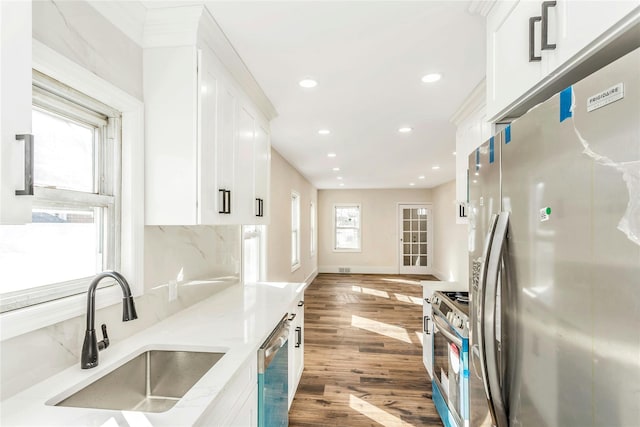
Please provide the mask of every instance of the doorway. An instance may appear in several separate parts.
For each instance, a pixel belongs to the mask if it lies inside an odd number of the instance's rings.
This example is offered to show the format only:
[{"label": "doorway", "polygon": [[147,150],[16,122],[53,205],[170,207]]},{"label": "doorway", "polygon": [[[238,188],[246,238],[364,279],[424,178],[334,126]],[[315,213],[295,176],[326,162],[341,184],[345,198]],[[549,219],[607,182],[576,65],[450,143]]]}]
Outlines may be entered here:
[{"label": "doorway", "polygon": [[431,204],[398,204],[399,253],[399,274],[431,274],[432,270],[432,251],[433,231],[432,208]]}]

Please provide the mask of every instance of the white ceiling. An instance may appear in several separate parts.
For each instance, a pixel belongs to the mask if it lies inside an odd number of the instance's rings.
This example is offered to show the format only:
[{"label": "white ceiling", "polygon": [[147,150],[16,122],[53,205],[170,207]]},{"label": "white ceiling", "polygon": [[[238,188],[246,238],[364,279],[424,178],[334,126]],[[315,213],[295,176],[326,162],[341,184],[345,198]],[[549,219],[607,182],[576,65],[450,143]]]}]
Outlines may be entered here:
[{"label": "white ceiling", "polygon": [[[272,146],[319,189],[342,188],[410,188],[410,183],[415,183],[415,188],[431,188],[455,177],[455,126],[448,120],[485,75],[485,33],[484,17],[467,12],[470,1],[204,1],[206,5],[278,112],[278,117],[271,122]],[[303,90],[297,82],[306,77],[318,80],[318,87]],[[442,73],[442,79],[435,83],[422,83],[421,76],[433,72]],[[410,134],[400,134],[397,130],[405,125],[414,129]],[[331,129],[331,135],[319,136],[318,129]],[[145,7],[154,7],[167,2],[144,2]],[[336,152],[336,158],[327,158],[328,152]],[[331,171],[333,167],[340,167],[340,172]]]}]

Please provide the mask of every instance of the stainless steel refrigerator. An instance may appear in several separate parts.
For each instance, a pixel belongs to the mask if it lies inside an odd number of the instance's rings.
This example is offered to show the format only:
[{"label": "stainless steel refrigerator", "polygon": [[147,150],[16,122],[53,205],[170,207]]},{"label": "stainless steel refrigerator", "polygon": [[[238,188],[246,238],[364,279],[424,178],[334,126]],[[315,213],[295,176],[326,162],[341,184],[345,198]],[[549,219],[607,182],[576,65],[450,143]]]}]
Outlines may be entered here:
[{"label": "stainless steel refrigerator", "polygon": [[469,159],[469,183],[470,223],[469,246],[471,289],[470,426],[559,426],[640,426],[640,48],[612,63],[530,110],[473,153]]}]

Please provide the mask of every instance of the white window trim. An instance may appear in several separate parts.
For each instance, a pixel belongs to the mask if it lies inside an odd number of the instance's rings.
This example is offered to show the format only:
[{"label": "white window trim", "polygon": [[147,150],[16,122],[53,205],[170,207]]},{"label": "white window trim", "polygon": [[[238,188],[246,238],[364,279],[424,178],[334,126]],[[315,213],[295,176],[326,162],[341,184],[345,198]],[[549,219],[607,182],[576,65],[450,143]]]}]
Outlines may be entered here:
[{"label": "white window trim", "polygon": [[310,250],[310,257],[316,256],[317,251],[317,223],[318,225],[316,204],[313,200],[310,203],[310,237],[311,241]]},{"label": "white window trim", "polygon": [[[333,205],[332,216],[333,248],[332,246],[333,252],[339,253],[337,252],[361,253],[363,245],[362,238],[362,208],[360,203],[339,203]],[[358,232],[359,248],[355,249],[340,249],[336,248],[337,244],[336,239],[336,207],[357,207],[359,211],[359,216],[360,224],[358,228]]]},{"label": "white window trim", "polygon": [[[144,154],[144,106],[142,102],[70,60],[38,41],[33,39],[32,67],[40,72],[65,84],[121,112],[122,116],[122,138],[121,243],[120,272],[127,278],[134,296],[142,296],[144,289]],[[86,293],[0,314],[0,340],[4,340],[78,316],[86,314]],[[98,290],[96,300],[96,309],[121,303],[122,294],[118,285]]]},{"label": "white window trim", "polygon": [[[301,267],[301,247],[300,249],[301,240],[300,236],[301,230],[301,222],[300,220],[301,214],[300,210],[301,206],[301,198],[299,193],[295,191],[291,191],[291,200],[294,196],[297,198],[298,204],[297,215],[298,213],[297,224],[297,232],[296,236],[297,240],[296,247],[297,263],[291,264],[291,272],[295,272],[297,270]],[[293,226],[293,217],[291,217],[291,223]],[[291,251],[293,252],[294,248],[292,246]]]}]

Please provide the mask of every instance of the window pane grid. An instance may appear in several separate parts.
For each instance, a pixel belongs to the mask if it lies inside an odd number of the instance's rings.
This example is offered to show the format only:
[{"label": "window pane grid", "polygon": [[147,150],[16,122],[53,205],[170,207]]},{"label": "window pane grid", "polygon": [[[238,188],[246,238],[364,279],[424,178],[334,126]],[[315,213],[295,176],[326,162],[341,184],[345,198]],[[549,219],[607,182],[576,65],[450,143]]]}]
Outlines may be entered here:
[{"label": "window pane grid", "polygon": [[[102,270],[119,268],[119,230],[120,142],[119,119],[113,111],[108,111],[112,118],[84,107],[81,101],[90,105],[96,102],[59,83],[40,81],[41,75],[34,72],[32,121],[36,145],[34,153],[34,196],[32,212],[32,224],[0,227],[0,271],[2,283],[0,290],[0,313],[85,292],[90,278]],[[43,88],[51,84],[60,85],[50,90]],[[71,95],[75,98],[61,98],[58,94]],[[101,287],[115,284],[105,280]]]},{"label": "window pane grid", "polygon": [[361,246],[360,237],[360,205],[346,205],[344,206],[335,206],[334,211],[334,233],[335,241],[334,250],[359,250]]},{"label": "window pane grid", "polygon": [[427,234],[427,209],[423,208],[414,208],[410,209],[403,209],[402,222],[402,235],[403,243],[402,248],[403,254],[402,258],[404,266],[427,266],[428,255]]}]

